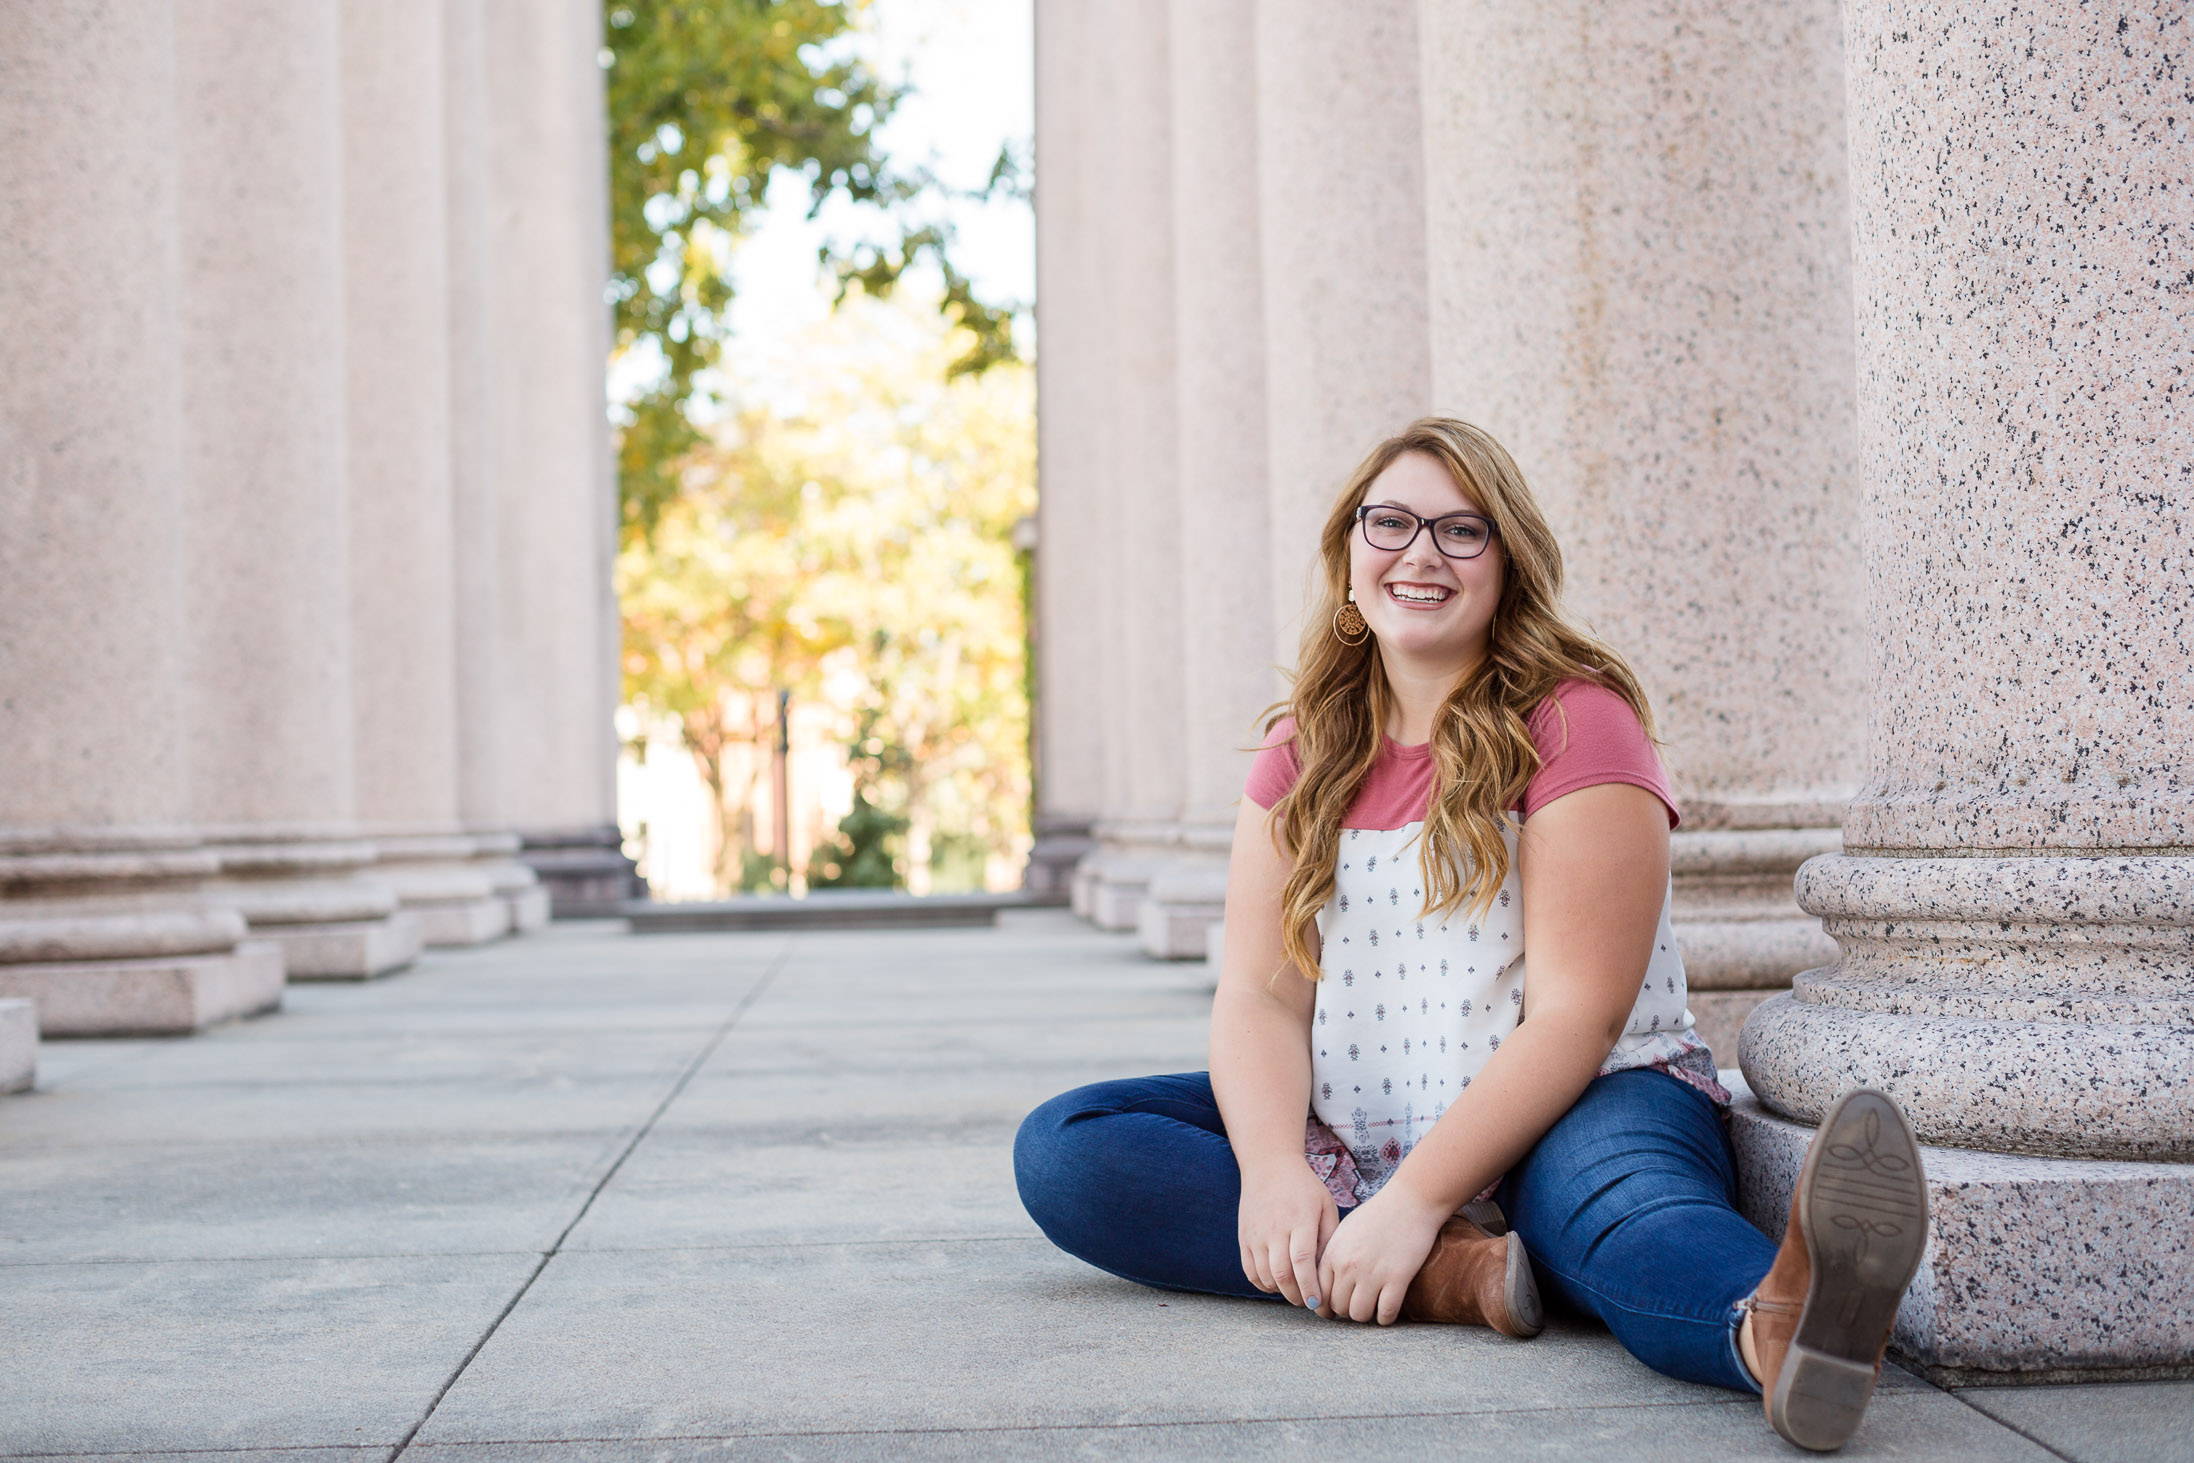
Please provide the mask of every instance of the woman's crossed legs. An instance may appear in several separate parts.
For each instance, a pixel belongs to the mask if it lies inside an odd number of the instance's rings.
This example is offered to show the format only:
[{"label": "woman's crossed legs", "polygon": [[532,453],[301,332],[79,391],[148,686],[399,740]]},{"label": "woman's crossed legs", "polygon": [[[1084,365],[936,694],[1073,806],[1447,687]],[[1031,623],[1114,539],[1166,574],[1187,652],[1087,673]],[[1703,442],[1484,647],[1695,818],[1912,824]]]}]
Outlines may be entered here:
[{"label": "woman's crossed legs", "polygon": [[[1703,1095],[1658,1071],[1627,1071],[1599,1078],[1503,1182],[1498,1202],[1529,1250],[1544,1287],[1605,1322],[1634,1356],[1670,1376],[1743,1390],[1757,1390],[1734,1350],[1735,1304],[1754,1290],[1774,1259],[1776,1245],[1736,1213],[1734,1160],[1718,1113]],[[1098,1083],[1063,1094],[1039,1107],[1020,1127],[1015,1156],[1020,1195],[1030,1215],[1060,1248],[1113,1275],[1162,1288],[1266,1299],[1242,1273],[1236,1227],[1241,1178],[1206,1073],[1186,1073]]]}]

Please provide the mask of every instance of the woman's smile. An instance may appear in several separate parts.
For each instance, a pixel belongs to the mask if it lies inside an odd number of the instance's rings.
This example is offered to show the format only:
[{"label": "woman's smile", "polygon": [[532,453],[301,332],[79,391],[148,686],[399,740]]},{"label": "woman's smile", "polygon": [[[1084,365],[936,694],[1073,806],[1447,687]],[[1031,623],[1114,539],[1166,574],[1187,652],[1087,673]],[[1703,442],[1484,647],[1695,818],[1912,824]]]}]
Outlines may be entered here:
[{"label": "woman's smile", "polygon": [[1388,597],[1404,607],[1414,610],[1437,609],[1453,597],[1456,591],[1452,587],[1419,581],[1389,581],[1385,586]]}]

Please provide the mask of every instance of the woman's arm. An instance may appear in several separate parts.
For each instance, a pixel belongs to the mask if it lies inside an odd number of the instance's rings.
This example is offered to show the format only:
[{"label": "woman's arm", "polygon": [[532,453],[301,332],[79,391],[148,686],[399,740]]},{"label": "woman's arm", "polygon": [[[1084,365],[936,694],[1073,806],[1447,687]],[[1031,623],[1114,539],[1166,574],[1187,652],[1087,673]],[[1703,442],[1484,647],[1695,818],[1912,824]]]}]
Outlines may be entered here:
[{"label": "woman's arm", "polygon": [[1281,1292],[1293,1304],[1315,1303],[1318,1254],[1339,1220],[1336,1205],[1303,1158],[1311,1076],[1309,1045],[1315,990],[1283,953],[1281,894],[1291,866],[1265,811],[1245,797],[1238,816],[1230,863],[1226,903],[1224,956],[1212,1017],[1209,1062],[1212,1085],[1243,1180],[1238,1227],[1245,1275],[1261,1289]]},{"label": "woman's arm", "polygon": [[1321,1271],[1333,1308],[1358,1320],[1391,1323],[1442,1222],[1516,1163],[1577,1100],[1619,1039],[1640,991],[1670,878],[1668,823],[1663,802],[1641,787],[1611,783],[1586,787],[1547,804],[1530,819],[1520,838],[1519,857],[1528,981],[1525,1020],[1328,1249]]}]

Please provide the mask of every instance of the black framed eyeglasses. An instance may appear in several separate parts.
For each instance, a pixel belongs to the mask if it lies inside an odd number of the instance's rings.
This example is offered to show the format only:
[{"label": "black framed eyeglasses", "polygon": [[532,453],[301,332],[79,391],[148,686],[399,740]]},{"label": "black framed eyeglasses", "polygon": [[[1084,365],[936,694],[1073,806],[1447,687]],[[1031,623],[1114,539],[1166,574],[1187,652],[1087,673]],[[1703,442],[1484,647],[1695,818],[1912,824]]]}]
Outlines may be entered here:
[{"label": "black framed eyeglasses", "polygon": [[1464,512],[1424,518],[1409,510],[1391,505],[1375,504],[1359,506],[1355,514],[1366,542],[1377,550],[1392,551],[1407,549],[1425,528],[1431,528],[1433,543],[1444,556],[1454,559],[1471,559],[1480,556],[1497,532],[1492,520],[1482,515]]}]

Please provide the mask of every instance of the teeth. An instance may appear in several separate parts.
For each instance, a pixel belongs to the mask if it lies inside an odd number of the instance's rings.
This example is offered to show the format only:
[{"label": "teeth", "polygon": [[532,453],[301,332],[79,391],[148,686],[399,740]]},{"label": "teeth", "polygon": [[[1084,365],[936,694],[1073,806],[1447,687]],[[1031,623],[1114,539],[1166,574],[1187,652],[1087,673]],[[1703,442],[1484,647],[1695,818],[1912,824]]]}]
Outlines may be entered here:
[{"label": "teeth", "polygon": [[1397,585],[1389,587],[1391,592],[1398,598],[1419,602],[1434,603],[1443,601],[1449,597],[1449,592],[1442,589],[1422,589]]}]

